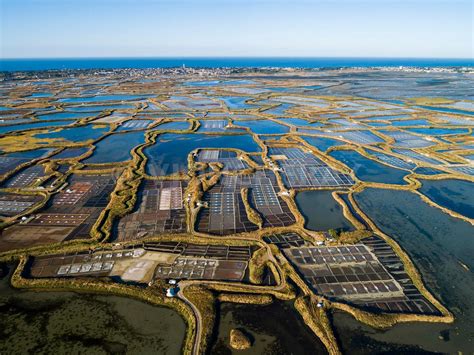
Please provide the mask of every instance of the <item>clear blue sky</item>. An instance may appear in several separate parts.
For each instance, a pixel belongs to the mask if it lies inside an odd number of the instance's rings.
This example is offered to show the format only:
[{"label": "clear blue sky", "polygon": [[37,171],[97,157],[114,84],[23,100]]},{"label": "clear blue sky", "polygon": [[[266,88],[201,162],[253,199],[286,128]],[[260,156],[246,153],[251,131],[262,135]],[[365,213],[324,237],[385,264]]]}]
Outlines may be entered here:
[{"label": "clear blue sky", "polygon": [[436,57],[469,58],[473,56],[473,0],[234,0],[0,0],[0,57],[7,58],[30,57],[109,57],[172,56],[275,56],[384,57]]}]

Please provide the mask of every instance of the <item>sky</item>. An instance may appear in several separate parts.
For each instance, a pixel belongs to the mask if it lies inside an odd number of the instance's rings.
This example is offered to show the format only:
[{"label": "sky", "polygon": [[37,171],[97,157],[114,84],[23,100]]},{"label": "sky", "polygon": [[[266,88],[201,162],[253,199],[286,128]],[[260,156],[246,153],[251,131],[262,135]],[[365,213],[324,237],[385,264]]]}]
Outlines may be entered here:
[{"label": "sky", "polygon": [[474,21],[473,0],[239,0],[0,0],[0,58],[102,57],[178,57],[199,56],[238,57],[243,56],[260,57],[413,57],[436,58],[472,58],[474,54],[473,43]]}]

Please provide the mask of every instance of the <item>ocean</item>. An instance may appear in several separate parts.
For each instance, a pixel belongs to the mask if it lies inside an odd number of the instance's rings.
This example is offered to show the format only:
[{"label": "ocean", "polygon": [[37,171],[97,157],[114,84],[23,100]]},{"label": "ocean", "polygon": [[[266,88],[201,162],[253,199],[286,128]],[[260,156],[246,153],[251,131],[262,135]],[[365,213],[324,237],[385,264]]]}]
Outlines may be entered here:
[{"label": "ocean", "polygon": [[201,68],[232,67],[287,67],[310,68],[357,67],[390,67],[405,66],[428,67],[474,67],[474,59],[399,58],[326,58],[256,57],[227,57],[223,58],[211,57],[207,58],[201,57],[184,57],[182,58],[62,58],[40,59],[0,59],[0,71],[33,71],[67,69],[109,69],[132,68],[140,69],[151,68],[166,68],[183,66]]}]

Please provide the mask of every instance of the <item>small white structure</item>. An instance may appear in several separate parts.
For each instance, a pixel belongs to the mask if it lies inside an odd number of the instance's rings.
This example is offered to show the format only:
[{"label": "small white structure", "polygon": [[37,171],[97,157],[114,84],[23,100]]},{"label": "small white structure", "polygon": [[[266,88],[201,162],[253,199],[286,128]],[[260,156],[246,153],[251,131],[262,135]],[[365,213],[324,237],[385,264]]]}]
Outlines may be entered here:
[{"label": "small white structure", "polygon": [[135,249],[134,248],[132,257],[135,258],[141,257],[145,252],[146,251],[142,248],[137,248],[139,249]]}]

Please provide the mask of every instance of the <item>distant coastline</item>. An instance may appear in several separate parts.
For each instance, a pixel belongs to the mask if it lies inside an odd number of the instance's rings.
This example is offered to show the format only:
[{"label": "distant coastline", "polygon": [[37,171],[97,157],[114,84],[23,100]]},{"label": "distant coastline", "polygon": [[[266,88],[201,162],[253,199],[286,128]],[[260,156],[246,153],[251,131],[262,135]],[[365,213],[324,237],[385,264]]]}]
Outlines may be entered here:
[{"label": "distant coastline", "polygon": [[219,68],[226,67],[241,68],[264,67],[291,68],[327,68],[350,67],[441,67],[474,67],[474,59],[470,58],[461,59],[435,58],[331,58],[325,58],[255,57],[187,57],[179,58],[174,58],[55,58],[21,59],[0,59],[0,71],[12,72],[19,71],[62,70],[87,69],[128,69],[169,68],[182,66],[200,68]]}]

